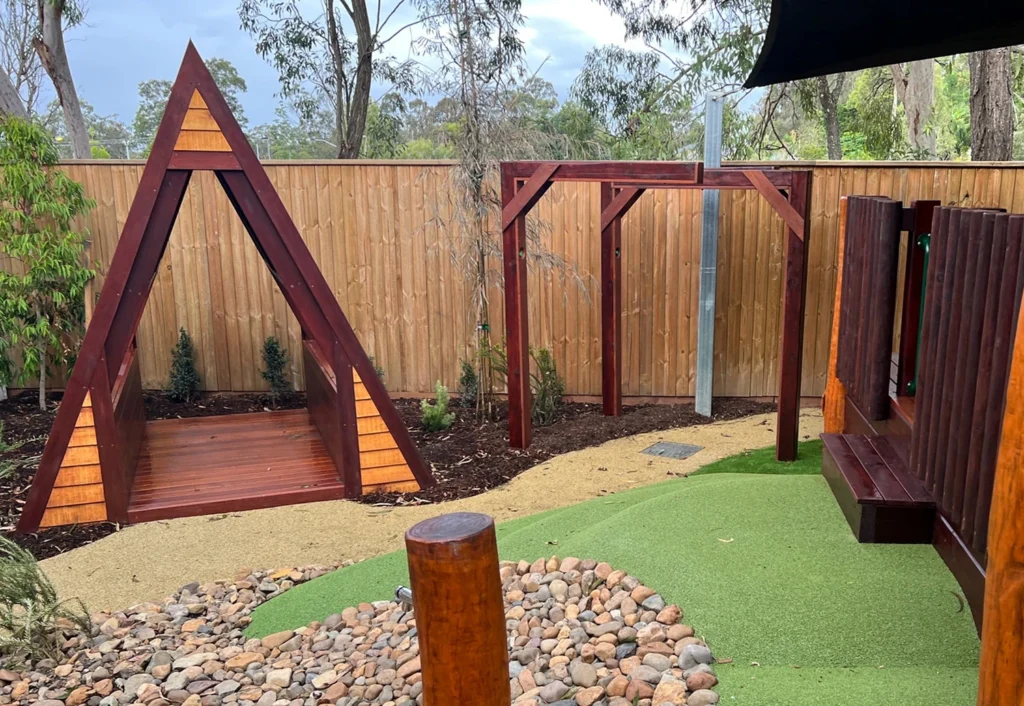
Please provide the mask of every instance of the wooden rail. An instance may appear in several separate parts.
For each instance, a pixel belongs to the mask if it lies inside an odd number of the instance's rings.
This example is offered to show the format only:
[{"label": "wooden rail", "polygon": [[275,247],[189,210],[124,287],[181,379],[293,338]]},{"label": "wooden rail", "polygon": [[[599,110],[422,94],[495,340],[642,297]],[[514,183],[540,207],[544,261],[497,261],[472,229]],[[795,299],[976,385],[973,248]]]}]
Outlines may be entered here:
[{"label": "wooden rail", "polygon": [[[120,369],[112,391],[113,422],[117,441],[117,466],[120,477],[110,492],[117,492],[116,505],[111,503],[112,497],[108,494],[108,512],[113,520],[116,513],[124,522],[127,518],[127,507],[136,472],[138,461],[145,436],[146,418],[137,348],[133,345]],[[117,512],[110,511],[114,507],[118,508]]]},{"label": "wooden rail", "polygon": [[338,363],[348,372],[340,378],[349,384],[338,385],[339,378],[315,341],[307,338],[303,342],[304,365],[309,412],[323,439],[328,451],[338,470],[347,497],[359,497],[362,493],[362,483],[355,418],[355,408],[356,402],[353,388],[351,366],[346,366],[340,357]]}]

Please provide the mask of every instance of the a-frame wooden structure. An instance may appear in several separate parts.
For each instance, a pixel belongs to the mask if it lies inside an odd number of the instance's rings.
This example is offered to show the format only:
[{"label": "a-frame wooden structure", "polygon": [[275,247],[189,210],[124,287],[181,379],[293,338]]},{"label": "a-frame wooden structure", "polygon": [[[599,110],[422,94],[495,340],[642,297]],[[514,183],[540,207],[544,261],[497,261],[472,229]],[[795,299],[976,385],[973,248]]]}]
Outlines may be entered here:
[{"label": "a-frame wooden structure", "polygon": [[[376,490],[413,490],[433,484],[430,473],[349,323],[195,47],[189,43],[48,441],[18,526],[21,533],[56,525],[102,521],[130,522],[356,496]],[[133,339],[191,175],[194,170],[213,170],[301,326],[309,408],[302,420],[293,415],[278,424],[269,448],[280,450],[289,438],[306,435],[301,447],[311,460],[279,464],[274,478],[262,484],[251,468],[240,472],[246,454],[256,455],[261,418],[247,414],[232,427],[223,427],[210,442],[209,419],[145,422]],[[176,458],[189,458],[188,464],[146,480],[147,506],[133,509],[133,487],[141,457],[149,470]],[[215,463],[206,447],[229,441],[232,428],[249,435]],[[160,430],[163,446],[147,449],[147,441],[164,422],[189,422],[194,446],[181,428]],[[169,500],[158,502],[163,485],[176,485]],[[322,475],[309,479],[302,475],[314,464]],[[191,478],[199,485],[185,488]],[[249,483],[253,492],[240,492]]]}]

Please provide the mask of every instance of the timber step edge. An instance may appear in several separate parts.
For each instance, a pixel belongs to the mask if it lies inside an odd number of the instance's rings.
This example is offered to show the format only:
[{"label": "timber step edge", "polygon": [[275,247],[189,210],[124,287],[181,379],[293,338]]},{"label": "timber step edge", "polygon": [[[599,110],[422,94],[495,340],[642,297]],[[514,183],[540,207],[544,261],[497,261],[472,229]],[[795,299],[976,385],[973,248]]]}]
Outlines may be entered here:
[{"label": "timber step edge", "polygon": [[865,543],[931,543],[936,509],[935,502],[918,479],[911,474],[904,463],[885,437],[854,434],[822,434],[823,448],[822,472],[858,541]]}]

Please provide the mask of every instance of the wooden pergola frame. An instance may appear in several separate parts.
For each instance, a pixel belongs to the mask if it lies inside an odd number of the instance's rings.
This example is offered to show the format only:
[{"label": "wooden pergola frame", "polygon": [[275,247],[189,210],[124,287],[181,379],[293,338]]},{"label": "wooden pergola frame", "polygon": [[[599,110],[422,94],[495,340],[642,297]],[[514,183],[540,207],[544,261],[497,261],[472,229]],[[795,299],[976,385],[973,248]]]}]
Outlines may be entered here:
[{"label": "wooden pergola frame", "polygon": [[778,401],[777,459],[795,461],[797,448],[808,246],[811,172],[806,170],[778,170],[755,168],[705,168],[701,162],[519,161],[501,163],[502,216],[510,438],[510,447],[527,448],[531,441],[526,216],[555,181],[599,182],[601,186],[601,222],[602,391],[604,414],[618,417],[622,412],[621,377],[621,219],[647,189],[754,189],[760,193],[787,225]]}]

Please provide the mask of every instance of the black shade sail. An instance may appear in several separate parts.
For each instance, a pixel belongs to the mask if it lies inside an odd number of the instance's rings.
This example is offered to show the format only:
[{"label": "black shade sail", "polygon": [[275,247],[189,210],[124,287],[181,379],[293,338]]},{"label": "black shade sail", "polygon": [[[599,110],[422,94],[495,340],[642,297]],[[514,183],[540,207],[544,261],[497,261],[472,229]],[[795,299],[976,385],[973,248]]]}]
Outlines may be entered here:
[{"label": "black shade sail", "polygon": [[1024,0],[772,0],[771,16],[761,53],[745,86],[749,88],[847,71],[1024,43]]}]

